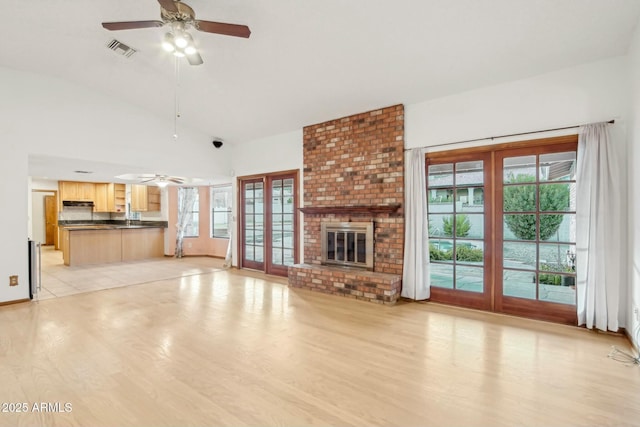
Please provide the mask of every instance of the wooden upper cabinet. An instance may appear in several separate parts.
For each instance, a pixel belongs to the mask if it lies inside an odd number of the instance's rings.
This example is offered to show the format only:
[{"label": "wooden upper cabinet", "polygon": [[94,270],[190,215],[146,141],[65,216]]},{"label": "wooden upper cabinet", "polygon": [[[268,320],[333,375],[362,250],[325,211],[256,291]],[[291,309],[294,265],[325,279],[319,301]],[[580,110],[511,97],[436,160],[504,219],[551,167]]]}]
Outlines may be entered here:
[{"label": "wooden upper cabinet", "polygon": [[95,184],[88,182],[60,181],[59,184],[60,201],[95,201]]},{"label": "wooden upper cabinet", "polygon": [[78,183],[76,182],[63,181],[59,181],[59,187],[60,201],[71,200],[73,201],[78,200],[79,195],[78,194]]},{"label": "wooden upper cabinet", "polygon": [[61,207],[62,209],[62,201],[90,201],[94,202],[94,212],[125,212],[126,208],[126,184],[104,183],[97,183],[66,181],[59,181],[59,190]]},{"label": "wooden upper cabinet", "polygon": [[125,212],[126,208],[126,184],[109,184],[109,203],[113,199],[113,203],[112,210],[110,205],[111,212]]},{"label": "wooden upper cabinet", "polygon": [[95,183],[95,189],[94,212],[110,212],[113,205],[113,203],[109,204],[109,186],[114,184],[102,183]]},{"label": "wooden upper cabinet", "polygon": [[146,185],[132,184],[131,187],[131,211],[138,212],[143,212],[148,211],[148,191]]},{"label": "wooden upper cabinet", "polygon": [[78,188],[79,186],[79,196],[81,201],[94,201],[95,197],[95,184],[90,182],[80,182]]},{"label": "wooden upper cabinet", "polygon": [[148,206],[148,211],[152,212],[156,212],[161,211],[161,189],[156,186],[147,186]]}]

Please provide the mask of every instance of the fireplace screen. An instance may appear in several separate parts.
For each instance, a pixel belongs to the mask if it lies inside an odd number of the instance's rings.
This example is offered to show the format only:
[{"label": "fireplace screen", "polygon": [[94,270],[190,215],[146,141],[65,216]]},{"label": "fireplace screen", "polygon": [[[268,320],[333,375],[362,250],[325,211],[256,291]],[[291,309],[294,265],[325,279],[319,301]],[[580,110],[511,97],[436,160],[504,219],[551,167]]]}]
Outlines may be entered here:
[{"label": "fireplace screen", "polygon": [[340,223],[325,223],[321,224],[321,237],[322,263],[365,268],[373,271],[373,222],[342,222]]}]

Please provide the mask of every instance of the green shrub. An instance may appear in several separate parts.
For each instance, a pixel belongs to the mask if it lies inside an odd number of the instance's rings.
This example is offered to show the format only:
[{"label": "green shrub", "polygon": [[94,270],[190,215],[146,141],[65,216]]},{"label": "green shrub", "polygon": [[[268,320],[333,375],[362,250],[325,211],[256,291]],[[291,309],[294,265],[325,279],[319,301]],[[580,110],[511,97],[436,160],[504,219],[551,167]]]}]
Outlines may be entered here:
[{"label": "green shrub", "polygon": [[473,262],[482,262],[484,259],[484,254],[482,249],[475,248],[463,246],[456,246],[456,260],[460,261]]},{"label": "green shrub", "polygon": [[[455,218],[455,231],[456,237],[466,237],[469,233],[471,226],[468,216],[463,214],[458,214]],[[442,218],[443,224],[443,231],[445,236],[453,236],[453,215]]]}]

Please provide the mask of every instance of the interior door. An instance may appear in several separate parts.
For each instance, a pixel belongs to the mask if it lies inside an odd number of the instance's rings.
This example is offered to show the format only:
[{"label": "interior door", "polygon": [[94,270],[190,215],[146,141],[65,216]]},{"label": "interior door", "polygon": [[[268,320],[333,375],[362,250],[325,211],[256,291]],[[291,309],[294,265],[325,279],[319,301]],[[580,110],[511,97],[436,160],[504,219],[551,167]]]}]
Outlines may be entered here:
[{"label": "interior door", "polygon": [[57,226],[57,215],[56,196],[44,196],[45,212],[45,245],[52,245],[56,244]]}]

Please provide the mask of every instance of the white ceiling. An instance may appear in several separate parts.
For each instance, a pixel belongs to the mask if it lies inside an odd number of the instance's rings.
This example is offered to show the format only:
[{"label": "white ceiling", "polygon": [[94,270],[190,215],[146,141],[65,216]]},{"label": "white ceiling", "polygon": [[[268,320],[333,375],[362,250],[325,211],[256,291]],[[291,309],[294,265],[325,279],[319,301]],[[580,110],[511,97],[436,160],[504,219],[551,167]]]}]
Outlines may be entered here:
[{"label": "white ceiling", "polygon": [[[183,123],[234,144],[298,129],[314,123],[398,103],[408,104],[568,67],[626,53],[640,10],[640,0],[205,0],[186,0],[200,19],[249,25],[252,32],[249,40],[192,31],[205,64],[191,67],[184,59],[180,66],[180,103]],[[159,47],[165,28],[156,28],[111,32],[101,28],[101,21],[159,20],[159,6],[156,0],[14,0],[3,2],[0,32],[0,66],[56,76],[117,97],[171,120],[174,107],[174,59]],[[138,50],[129,60],[105,48],[112,37]]]}]

